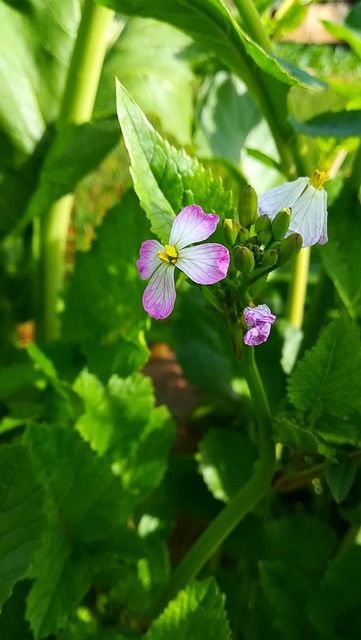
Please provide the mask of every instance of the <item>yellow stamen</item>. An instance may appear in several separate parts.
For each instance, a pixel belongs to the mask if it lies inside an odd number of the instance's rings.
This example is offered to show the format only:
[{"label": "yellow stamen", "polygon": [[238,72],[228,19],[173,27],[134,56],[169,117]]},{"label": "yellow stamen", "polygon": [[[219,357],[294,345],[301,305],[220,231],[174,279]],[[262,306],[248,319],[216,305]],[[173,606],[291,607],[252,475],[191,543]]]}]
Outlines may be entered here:
[{"label": "yellow stamen", "polygon": [[173,246],[165,244],[165,252],[161,251],[158,251],[158,257],[163,261],[167,263],[175,265],[177,261],[178,257],[178,253],[176,248]]},{"label": "yellow stamen", "polygon": [[309,180],[309,183],[317,189],[320,190],[322,189],[325,182],[329,179],[329,175],[328,174],[324,172],[319,170],[315,170]]}]

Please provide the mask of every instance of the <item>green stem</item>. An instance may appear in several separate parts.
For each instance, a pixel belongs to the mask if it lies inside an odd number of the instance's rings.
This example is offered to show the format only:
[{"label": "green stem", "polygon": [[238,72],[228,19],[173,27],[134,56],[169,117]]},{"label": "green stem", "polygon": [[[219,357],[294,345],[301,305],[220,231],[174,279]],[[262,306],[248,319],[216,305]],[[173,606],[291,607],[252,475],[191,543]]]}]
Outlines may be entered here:
[{"label": "green stem", "polygon": [[205,564],[232,531],[255,505],[270,491],[275,461],[275,451],[272,437],[271,416],[268,402],[254,358],[253,348],[245,347],[244,352],[244,360],[246,371],[246,377],[252,399],[257,421],[259,438],[259,450],[260,456],[254,474],[250,479],[215,518],[201,535],[176,568],[170,580],[165,593],[153,611],[152,618],[157,616],[176,595],[178,591],[186,586],[189,581],[196,577]]},{"label": "green stem", "polygon": [[248,34],[261,46],[268,51],[272,51],[273,47],[272,43],[260,18],[258,11],[251,0],[233,0],[234,4],[237,8],[243,24]]},{"label": "green stem", "polygon": [[290,284],[289,307],[289,323],[299,330],[302,327],[303,321],[307,288],[309,263],[310,259],[310,247],[306,247],[300,251],[294,262],[294,268],[293,277]]},{"label": "green stem", "polygon": [[[58,130],[57,135],[61,136],[63,128],[71,122],[79,124],[89,121],[92,113],[107,44],[106,35],[114,12],[95,4],[93,0],[85,0],[80,24],[66,83],[58,120]],[[39,267],[40,295],[41,305],[38,310],[37,325],[37,335],[40,341],[50,341],[59,337],[59,325],[57,311],[58,296],[62,286],[64,275],[66,242],[73,202],[73,197],[69,194],[53,204],[40,222],[40,246]]]}]

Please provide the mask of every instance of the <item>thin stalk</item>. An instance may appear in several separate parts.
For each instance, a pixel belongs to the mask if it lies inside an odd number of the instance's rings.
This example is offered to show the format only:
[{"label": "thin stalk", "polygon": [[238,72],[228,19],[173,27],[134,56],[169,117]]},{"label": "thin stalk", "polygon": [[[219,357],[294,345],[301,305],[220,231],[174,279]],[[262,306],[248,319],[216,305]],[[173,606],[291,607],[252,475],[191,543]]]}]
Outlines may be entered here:
[{"label": "thin stalk", "polygon": [[[107,44],[106,36],[109,25],[114,13],[106,8],[95,4],[93,0],[85,0],[80,24],[66,83],[58,120],[58,136],[61,136],[63,128],[70,122],[79,124],[89,121],[92,113]],[[37,320],[37,335],[40,341],[50,341],[59,337],[59,325],[57,311],[58,296],[62,286],[64,277],[66,241],[74,197],[69,194],[53,204],[40,222],[39,291],[40,302]]]},{"label": "thin stalk", "polygon": [[253,475],[250,479],[215,518],[176,567],[164,594],[152,613],[151,619],[160,614],[169,601],[175,597],[178,591],[186,586],[190,580],[196,577],[210,557],[215,553],[226,538],[254,506],[270,491],[275,461],[275,450],[272,437],[271,418],[269,405],[255,361],[252,347],[244,347],[244,361],[246,368],[246,376],[257,420],[260,457]]},{"label": "thin stalk", "polygon": [[304,315],[306,294],[307,290],[308,273],[310,258],[310,247],[303,248],[296,258],[294,264],[293,278],[292,278],[290,286],[289,305],[289,323],[297,329],[302,327]]},{"label": "thin stalk", "polygon": [[258,44],[268,51],[272,51],[273,47],[272,43],[260,18],[258,11],[251,0],[233,0],[241,18],[246,31]]}]

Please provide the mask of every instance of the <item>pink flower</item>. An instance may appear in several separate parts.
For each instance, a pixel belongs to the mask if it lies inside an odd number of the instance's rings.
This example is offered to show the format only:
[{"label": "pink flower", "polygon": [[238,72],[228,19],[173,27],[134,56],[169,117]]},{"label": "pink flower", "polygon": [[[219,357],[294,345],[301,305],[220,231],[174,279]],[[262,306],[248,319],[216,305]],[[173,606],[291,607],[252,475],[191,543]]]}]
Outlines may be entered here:
[{"label": "pink flower", "polygon": [[271,327],[276,319],[276,316],[272,314],[268,306],[264,304],[254,307],[250,306],[245,308],[243,312],[243,317],[244,325],[247,331],[243,338],[246,345],[251,346],[256,346],[264,342],[268,339]]},{"label": "pink flower", "polygon": [[204,213],[200,206],[191,205],[186,207],[175,217],[172,227],[168,244],[162,245],[156,240],[149,240],[142,243],[137,268],[142,279],[151,278],[144,292],[143,299],[143,307],[154,319],[163,319],[168,317],[173,310],[176,294],[174,279],[175,267],[179,268],[192,280],[198,284],[208,285],[218,282],[226,277],[230,260],[228,249],[219,243],[210,243],[193,246],[188,246],[193,243],[205,240],[214,232],[219,221],[219,215]]}]

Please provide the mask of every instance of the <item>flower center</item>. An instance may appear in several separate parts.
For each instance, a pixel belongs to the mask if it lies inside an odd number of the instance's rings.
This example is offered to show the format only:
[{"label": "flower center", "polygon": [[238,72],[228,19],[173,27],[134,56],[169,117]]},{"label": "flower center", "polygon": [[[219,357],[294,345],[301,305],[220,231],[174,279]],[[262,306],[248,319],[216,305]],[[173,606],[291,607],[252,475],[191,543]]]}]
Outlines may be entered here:
[{"label": "flower center", "polygon": [[165,244],[165,252],[161,251],[158,251],[158,255],[159,259],[169,264],[175,265],[177,261],[178,257],[178,253],[177,249],[173,246]]},{"label": "flower center", "polygon": [[317,189],[321,190],[324,184],[329,178],[328,174],[324,172],[319,170],[315,170],[309,180],[309,183]]}]

